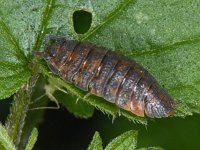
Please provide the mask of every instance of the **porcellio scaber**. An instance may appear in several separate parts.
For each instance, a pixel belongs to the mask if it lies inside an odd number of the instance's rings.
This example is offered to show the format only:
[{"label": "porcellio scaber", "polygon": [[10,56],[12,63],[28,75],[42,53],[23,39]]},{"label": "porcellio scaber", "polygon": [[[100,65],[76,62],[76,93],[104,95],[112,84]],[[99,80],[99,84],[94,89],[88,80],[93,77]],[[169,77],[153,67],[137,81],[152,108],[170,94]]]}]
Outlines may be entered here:
[{"label": "porcellio scaber", "polygon": [[174,107],[175,103],[172,98],[157,82],[152,75],[151,75],[141,66],[133,60],[102,47],[98,47],[91,43],[87,42],[81,42],[74,40],[68,40],[64,37],[52,36],[47,36],[45,40],[45,48],[44,52],[34,51],[35,55],[43,57],[46,61],[51,71],[55,74],[60,76],[61,78],[69,83],[74,83],[76,87],[77,87],[85,91],[89,91],[90,93],[103,98],[112,103],[114,103],[119,107],[128,111],[129,111],[138,116],[144,117],[145,113],[149,118],[158,118],[167,117],[175,114]]}]

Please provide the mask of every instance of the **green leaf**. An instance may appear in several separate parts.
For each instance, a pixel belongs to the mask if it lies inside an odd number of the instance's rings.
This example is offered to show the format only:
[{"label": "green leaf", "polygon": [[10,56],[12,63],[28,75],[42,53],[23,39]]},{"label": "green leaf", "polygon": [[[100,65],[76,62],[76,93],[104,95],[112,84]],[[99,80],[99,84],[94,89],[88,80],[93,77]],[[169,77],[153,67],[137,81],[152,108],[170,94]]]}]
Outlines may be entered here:
[{"label": "green leaf", "polygon": [[[92,1],[90,4],[82,2],[72,3],[65,4],[66,3],[56,2],[56,9],[53,14],[49,18],[49,22],[47,26],[51,31],[56,29],[59,34],[72,38],[93,42],[100,46],[104,46],[120,52],[124,54],[140,63],[157,79],[160,84],[164,86],[167,90],[181,106],[177,108],[178,116],[184,116],[189,115],[193,112],[199,112],[200,103],[199,99],[200,93],[199,79],[200,73],[200,62],[199,58],[200,54],[199,48],[200,44],[200,30],[198,18],[199,14],[198,1],[168,1],[167,3],[163,0],[158,2],[156,1],[133,1],[113,0],[106,3],[99,1]],[[91,12],[93,16],[91,28],[86,34],[76,34],[73,29],[72,16],[73,12],[82,9]],[[110,104],[100,101],[96,98],[87,98],[87,102],[110,114],[115,115],[118,110]],[[70,92],[79,97],[83,97],[74,87],[70,88]],[[130,119],[145,123],[145,121],[134,117],[134,115],[128,115]],[[128,112],[122,111],[122,115],[127,117]],[[63,82],[62,85],[66,87],[71,87]],[[68,9],[61,7],[65,5]],[[57,21],[56,27],[54,26]]]},{"label": "green leaf", "polygon": [[127,132],[126,132],[121,135],[117,137],[109,143],[105,149],[106,150],[132,150],[136,149],[137,143],[137,132],[132,130]]},{"label": "green leaf", "polygon": [[17,91],[28,79],[30,75],[30,73],[28,69],[27,64],[25,57],[20,49],[18,44],[15,38],[12,34],[8,26],[4,23],[2,19],[0,17],[0,92],[0,99],[2,99],[8,97]]},{"label": "green leaf", "polygon": [[34,145],[36,142],[38,135],[38,131],[35,127],[32,131],[30,136],[25,150],[32,150]]},{"label": "green leaf", "polygon": [[[114,50],[117,50],[140,63],[152,74],[153,74],[160,84],[163,85],[174,98],[177,102],[186,103],[189,107],[189,109],[184,108],[179,110],[184,114],[191,114],[191,112],[200,112],[200,99],[199,101],[200,93],[200,53],[199,49],[200,45],[200,23],[199,19],[200,9],[198,9],[200,2],[196,0],[181,1],[175,0],[177,1],[171,0],[166,2],[165,0],[157,1],[151,1],[146,0],[136,1],[114,0],[109,3],[105,3],[101,1],[93,1],[88,9],[93,13],[93,25],[88,33],[84,35],[78,35],[78,39],[90,41],[102,46],[108,47]],[[84,7],[82,4],[76,4],[80,7]]]},{"label": "green leaf", "polygon": [[[170,95],[172,95],[177,102],[184,105],[177,108],[178,116],[182,116],[189,115],[193,112],[199,112],[200,103],[199,99],[200,93],[199,79],[200,73],[200,62],[199,58],[200,54],[199,48],[200,44],[200,34],[199,17],[200,11],[197,6],[200,2],[191,0],[187,1],[158,1],[146,1],[148,0],[136,1],[112,0],[107,3],[100,1],[93,1],[90,3],[79,2],[75,3],[72,2],[67,4],[57,1],[55,5],[58,6],[54,11],[53,15],[50,15],[47,27],[48,28],[56,33],[72,38],[93,42],[100,46],[104,46],[120,52],[142,64],[150,73],[154,75],[158,82],[166,88]],[[91,12],[93,17],[90,30],[84,34],[76,34],[73,29],[72,16],[73,12],[82,9]],[[103,102],[96,97],[87,98],[87,102],[112,115],[116,115],[117,109],[109,103]],[[62,85],[70,89],[70,92],[79,97],[83,97],[83,95],[75,88],[63,82]],[[135,117],[122,110],[122,115],[137,121],[145,123],[145,121]],[[61,6],[67,6],[67,8]],[[57,29],[57,32],[53,31]]]},{"label": "green leaf", "polygon": [[136,150],[165,150],[163,148],[159,147],[149,147],[147,148],[140,148]]},{"label": "green leaf", "polygon": [[[200,45],[200,34],[199,17],[200,11],[199,7],[200,3],[198,0],[188,0],[186,1],[172,0],[167,1],[163,0],[158,1],[154,0],[150,1],[146,0],[137,1],[131,0],[111,0],[106,3],[100,0],[90,1],[73,1],[35,0],[37,1],[30,0],[8,1],[0,0],[1,6],[0,10],[1,20],[0,26],[1,38],[1,45],[7,48],[6,51],[2,51],[2,46],[0,48],[3,55],[0,55],[1,61],[5,59],[7,61],[0,63],[5,65],[1,65],[1,75],[6,75],[0,82],[1,93],[0,99],[10,95],[20,88],[27,79],[30,74],[25,68],[27,60],[24,57],[24,53],[29,59],[30,50],[37,49],[43,50],[44,44],[43,39],[46,34],[55,34],[62,35],[70,39],[75,39],[93,42],[100,46],[104,46],[120,52],[142,64],[174,98],[178,102],[184,106],[176,109],[180,112],[176,115],[185,116],[195,112],[200,113],[200,58],[199,60],[200,53],[199,49]],[[86,10],[92,14],[92,23],[88,32],[84,34],[77,34],[73,28],[73,13],[78,10]],[[84,100],[88,103],[99,108],[109,114],[116,115],[119,110],[113,105],[96,97],[92,96]],[[73,86],[61,81],[56,77],[46,72],[42,72],[58,82],[62,82],[61,86],[68,87],[71,94],[82,98],[85,94]],[[131,119],[145,124],[146,120],[121,110],[121,114]],[[11,50],[12,57],[6,57]],[[11,62],[12,69],[6,66]],[[17,68],[17,76],[16,73],[13,68]],[[9,74],[13,78],[8,78]],[[19,77],[18,72],[21,72]]]},{"label": "green leaf", "polygon": [[0,0],[1,7],[0,10],[0,14],[1,18],[9,28],[10,29],[10,33],[12,33],[13,37],[17,43],[18,47],[22,50],[27,57],[28,57],[33,48],[37,48],[38,42],[37,42],[44,33],[46,20],[49,18],[46,18],[46,13],[50,14],[49,7],[51,7],[52,1],[53,0],[44,0],[46,1],[40,0],[26,0],[12,1],[8,1]]},{"label": "green leaf", "polygon": [[8,97],[17,91],[27,81],[30,76],[30,72],[28,68],[29,64],[28,63],[30,56],[31,52],[34,48],[37,49],[40,45],[43,37],[46,23],[48,19],[45,14],[50,14],[50,7],[53,1],[54,0],[41,1],[43,0],[29,1],[31,0],[8,1],[0,0],[1,7],[0,10],[0,75],[0,99]]},{"label": "green leaf", "polygon": [[[106,147],[105,150],[132,150],[136,149],[137,145],[137,137],[138,133],[136,131],[132,130],[125,132],[111,141]],[[102,141],[98,132],[96,131],[90,144],[88,148],[88,150],[102,150]],[[159,147],[151,147],[145,148],[146,147],[137,149],[138,150],[164,150],[163,148]]]},{"label": "green leaf", "polygon": [[100,137],[99,132],[96,131],[90,144],[87,150],[103,150],[102,143],[102,141]]},{"label": "green leaf", "polygon": [[0,140],[1,146],[5,148],[7,150],[16,150],[16,149],[13,143],[12,142],[11,138],[9,136],[7,130],[2,126],[4,125],[0,124]]}]

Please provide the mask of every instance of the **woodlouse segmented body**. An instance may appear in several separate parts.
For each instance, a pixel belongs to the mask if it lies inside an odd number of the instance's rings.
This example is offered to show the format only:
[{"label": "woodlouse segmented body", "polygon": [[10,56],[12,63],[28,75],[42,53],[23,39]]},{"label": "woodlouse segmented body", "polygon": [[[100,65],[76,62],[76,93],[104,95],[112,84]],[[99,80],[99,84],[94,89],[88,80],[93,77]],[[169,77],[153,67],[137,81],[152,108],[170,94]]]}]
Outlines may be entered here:
[{"label": "woodlouse segmented body", "polygon": [[67,40],[62,37],[53,37],[50,36],[46,38],[45,52],[35,52],[35,54],[41,56],[46,60],[49,67],[53,72],[61,77],[68,82],[73,83],[79,88],[85,91],[88,91],[93,94],[103,98],[112,103],[114,103],[118,106],[135,114],[144,117],[144,111],[146,115],[151,118],[157,118],[166,117],[175,114],[175,110],[172,108],[175,104],[170,95],[167,94],[164,90],[146,70],[141,66],[134,61],[127,58],[109,50],[105,48],[97,47],[94,44],[86,42],[80,42],[72,40]]}]

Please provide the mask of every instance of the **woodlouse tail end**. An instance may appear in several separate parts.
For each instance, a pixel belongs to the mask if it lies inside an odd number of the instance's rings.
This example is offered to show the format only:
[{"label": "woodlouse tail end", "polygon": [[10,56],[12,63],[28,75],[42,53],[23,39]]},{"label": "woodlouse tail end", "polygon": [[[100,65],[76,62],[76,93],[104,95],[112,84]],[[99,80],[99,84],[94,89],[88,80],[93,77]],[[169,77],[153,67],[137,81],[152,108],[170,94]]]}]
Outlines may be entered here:
[{"label": "woodlouse tail end", "polygon": [[170,110],[167,112],[168,116],[173,116],[177,113],[176,112],[173,108],[172,110]]},{"label": "woodlouse tail end", "polygon": [[168,116],[173,116],[177,113],[176,112],[175,108],[179,106],[180,104],[177,103],[173,101],[171,103],[171,109],[167,112]]}]

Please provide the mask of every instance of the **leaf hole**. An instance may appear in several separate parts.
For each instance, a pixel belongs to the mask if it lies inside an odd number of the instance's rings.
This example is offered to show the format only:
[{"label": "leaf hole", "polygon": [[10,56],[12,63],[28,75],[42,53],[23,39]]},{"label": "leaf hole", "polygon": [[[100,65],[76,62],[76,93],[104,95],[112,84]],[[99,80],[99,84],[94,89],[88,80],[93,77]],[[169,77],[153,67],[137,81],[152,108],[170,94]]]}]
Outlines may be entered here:
[{"label": "leaf hole", "polygon": [[90,12],[83,10],[77,10],[79,11],[75,11],[73,14],[73,23],[74,29],[77,34],[83,34],[85,33],[90,29],[92,20],[92,16],[91,12]]}]

